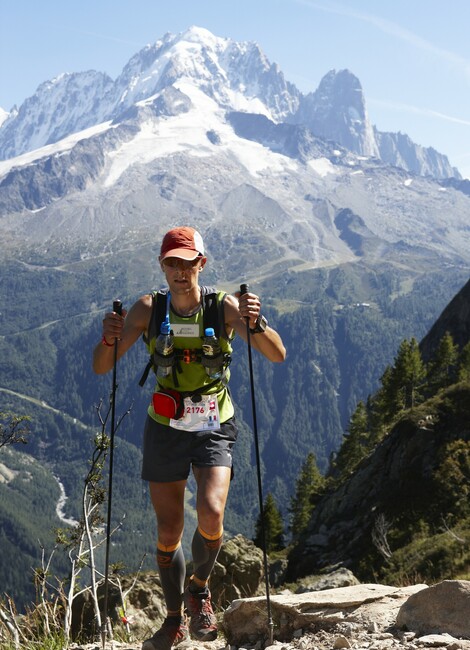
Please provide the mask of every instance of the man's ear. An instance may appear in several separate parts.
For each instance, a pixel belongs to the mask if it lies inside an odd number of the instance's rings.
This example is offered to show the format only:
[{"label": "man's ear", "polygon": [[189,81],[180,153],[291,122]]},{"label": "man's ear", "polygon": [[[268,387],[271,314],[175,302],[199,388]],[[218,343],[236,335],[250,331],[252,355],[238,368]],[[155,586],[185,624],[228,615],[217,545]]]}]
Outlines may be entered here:
[{"label": "man's ear", "polygon": [[200,260],[200,265],[199,269],[201,272],[207,262],[207,258],[205,257],[204,257]]}]

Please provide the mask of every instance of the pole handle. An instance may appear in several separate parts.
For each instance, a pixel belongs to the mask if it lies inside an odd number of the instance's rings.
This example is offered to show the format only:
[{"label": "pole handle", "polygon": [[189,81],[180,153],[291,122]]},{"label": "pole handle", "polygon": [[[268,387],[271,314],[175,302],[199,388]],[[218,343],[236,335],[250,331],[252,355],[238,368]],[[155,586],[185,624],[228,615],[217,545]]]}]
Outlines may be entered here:
[{"label": "pole handle", "polygon": [[118,314],[121,315],[122,315],[122,302],[118,299],[113,302],[113,311]]},{"label": "pole handle", "polygon": [[249,285],[245,283],[244,283],[240,285],[240,295],[242,295],[248,293],[249,287]]}]

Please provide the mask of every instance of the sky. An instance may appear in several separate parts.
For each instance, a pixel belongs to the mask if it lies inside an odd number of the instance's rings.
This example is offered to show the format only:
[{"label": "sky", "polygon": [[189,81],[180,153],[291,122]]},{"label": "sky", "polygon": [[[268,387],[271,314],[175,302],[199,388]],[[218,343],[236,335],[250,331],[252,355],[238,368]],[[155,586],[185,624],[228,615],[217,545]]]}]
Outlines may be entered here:
[{"label": "sky", "polygon": [[344,0],[340,2],[325,0],[82,0],[0,0],[0,107],[7,111],[33,94],[40,84],[64,72],[79,72],[91,69],[107,72],[114,80],[133,55],[168,32],[179,33],[194,25],[206,28],[216,35],[238,41],[256,41],[270,61],[278,64],[286,79],[305,93],[315,91],[323,76],[331,70],[348,69],[357,76],[362,86],[370,120],[379,130],[407,133],[414,142],[444,153],[465,178],[470,178],[470,39],[467,34],[470,21],[470,1],[461,0]]}]

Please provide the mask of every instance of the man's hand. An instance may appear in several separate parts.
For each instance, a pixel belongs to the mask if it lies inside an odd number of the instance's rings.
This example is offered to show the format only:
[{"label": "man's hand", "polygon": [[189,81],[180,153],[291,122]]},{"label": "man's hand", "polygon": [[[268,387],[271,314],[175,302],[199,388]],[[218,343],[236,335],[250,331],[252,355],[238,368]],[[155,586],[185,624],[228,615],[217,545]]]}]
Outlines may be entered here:
[{"label": "man's hand", "polygon": [[261,303],[258,296],[249,292],[242,294],[239,291],[234,294],[238,299],[238,307],[240,315],[246,320],[248,318],[249,327],[253,329],[254,328],[261,309]]},{"label": "man's hand", "polygon": [[115,339],[120,340],[122,337],[122,332],[127,311],[124,308],[121,315],[113,311],[106,313],[103,322],[103,336],[107,344],[111,346],[114,345]]}]

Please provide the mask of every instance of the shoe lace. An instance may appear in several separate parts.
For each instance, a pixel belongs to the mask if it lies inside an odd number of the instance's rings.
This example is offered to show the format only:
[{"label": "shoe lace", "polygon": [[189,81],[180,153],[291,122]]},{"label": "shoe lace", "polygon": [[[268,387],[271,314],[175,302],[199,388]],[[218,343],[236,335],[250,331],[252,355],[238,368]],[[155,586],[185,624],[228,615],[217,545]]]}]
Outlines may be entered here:
[{"label": "shoe lace", "polygon": [[213,621],[214,614],[211,603],[211,598],[210,597],[198,599],[200,604],[197,614],[197,619],[201,621],[210,625]]}]

